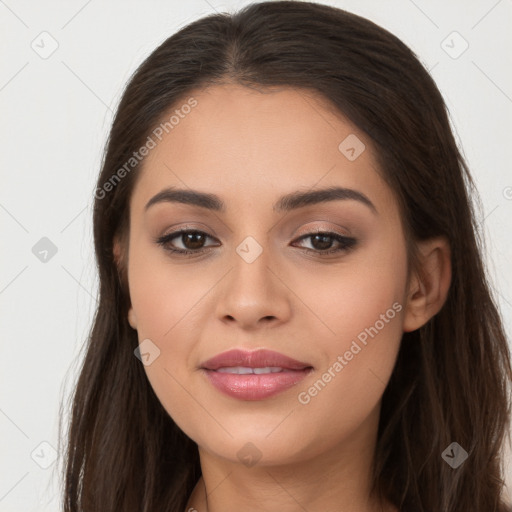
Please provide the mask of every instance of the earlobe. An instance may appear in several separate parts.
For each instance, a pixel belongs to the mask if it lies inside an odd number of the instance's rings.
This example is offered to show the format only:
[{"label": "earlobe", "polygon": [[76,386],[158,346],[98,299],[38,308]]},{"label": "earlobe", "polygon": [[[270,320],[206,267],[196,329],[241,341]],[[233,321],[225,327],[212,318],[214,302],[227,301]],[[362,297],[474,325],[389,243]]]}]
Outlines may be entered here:
[{"label": "earlobe", "polygon": [[446,300],[451,282],[451,256],[449,242],[444,236],[419,242],[420,258],[421,269],[412,277],[409,288],[403,322],[403,332],[409,332],[413,331],[424,325],[436,314],[440,311]]},{"label": "earlobe", "polygon": [[137,323],[135,314],[132,307],[131,306],[128,312],[128,321],[131,327],[132,327],[135,331],[137,327]]},{"label": "earlobe", "polygon": [[[122,277],[125,263],[123,255],[123,245],[119,237],[115,236],[113,240],[113,257],[114,261],[117,271],[121,287],[123,287],[123,279]],[[128,315],[128,321],[131,327],[136,330],[137,324],[136,317],[132,307],[129,308]]]},{"label": "earlobe", "polygon": [[117,267],[118,267],[118,271],[120,270],[122,263],[121,247],[121,243],[118,237],[119,236],[115,236],[113,240],[113,253],[114,261]]}]

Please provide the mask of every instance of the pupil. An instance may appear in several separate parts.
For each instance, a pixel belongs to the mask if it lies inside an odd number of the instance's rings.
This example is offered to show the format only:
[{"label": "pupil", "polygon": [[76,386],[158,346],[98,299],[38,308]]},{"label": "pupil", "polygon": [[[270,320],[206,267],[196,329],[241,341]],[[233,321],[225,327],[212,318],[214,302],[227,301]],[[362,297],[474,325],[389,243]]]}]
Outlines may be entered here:
[{"label": "pupil", "polygon": [[[315,248],[320,250],[323,249],[329,249],[332,244],[331,236],[327,235],[315,235],[314,234],[312,243]],[[320,245],[314,242],[318,240],[320,240]]]},{"label": "pupil", "polygon": [[[200,248],[204,242],[202,233],[184,233],[182,240],[185,246],[190,249],[196,249]],[[315,235],[312,237],[313,241],[312,244],[316,249],[321,250],[329,249],[332,244],[332,237],[328,235]]]},{"label": "pupil", "polygon": [[[196,249],[201,248],[201,245],[203,241],[200,239],[204,236],[200,233],[187,233],[183,235],[186,238],[183,240],[185,247],[186,247],[190,249]],[[194,237],[199,237],[199,240],[195,239],[194,241]],[[190,246],[190,241],[192,244],[192,246]]]}]

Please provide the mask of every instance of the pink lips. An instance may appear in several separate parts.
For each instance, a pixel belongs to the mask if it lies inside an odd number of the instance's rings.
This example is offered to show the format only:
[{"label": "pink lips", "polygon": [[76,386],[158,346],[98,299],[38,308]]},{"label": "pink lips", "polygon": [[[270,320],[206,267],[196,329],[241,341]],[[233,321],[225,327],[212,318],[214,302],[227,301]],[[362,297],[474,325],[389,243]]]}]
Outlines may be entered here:
[{"label": "pink lips", "polygon": [[[277,394],[293,386],[306,377],[313,369],[311,365],[286,356],[277,352],[262,349],[250,352],[238,349],[233,349],[218,355],[201,364],[201,368],[211,383],[220,391],[229,396],[244,400],[260,400]],[[272,368],[273,372],[240,374],[238,373],[226,373],[224,369],[232,367],[257,368]],[[275,371],[278,367],[281,371]]]}]

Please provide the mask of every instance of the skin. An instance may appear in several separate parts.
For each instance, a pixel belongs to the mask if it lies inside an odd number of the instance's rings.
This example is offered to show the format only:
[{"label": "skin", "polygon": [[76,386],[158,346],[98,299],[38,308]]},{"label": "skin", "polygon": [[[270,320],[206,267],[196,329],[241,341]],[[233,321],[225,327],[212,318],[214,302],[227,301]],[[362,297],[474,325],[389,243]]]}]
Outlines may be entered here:
[{"label": "skin", "polygon": [[[313,93],[286,88],[263,92],[231,84],[214,86],[192,95],[199,103],[148,155],[130,200],[130,228],[128,248],[115,243],[115,257],[127,262],[130,302],[129,323],[138,333],[139,343],[148,338],[160,349],[160,355],[144,369],[157,397],[178,426],[198,444],[202,471],[186,510],[218,512],[249,510],[257,501],[258,510],[288,512],[299,510],[357,512],[398,510],[371,497],[369,485],[382,396],[394,367],[403,332],[416,330],[438,312],[445,300],[451,277],[448,242],[440,237],[420,244],[426,276],[422,281],[414,272],[408,280],[406,247],[396,197],[379,174],[370,139]],[[312,365],[315,371],[297,385],[273,397],[257,401],[244,401],[223,395],[206,380],[198,368],[206,359],[234,347],[271,349]],[[356,200],[339,200],[311,205],[286,213],[274,213],[272,206],[282,194],[330,186],[348,187],[364,193],[376,207],[378,214]],[[403,307],[307,405],[298,402],[298,393],[308,390],[366,328],[373,325],[396,302]],[[144,212],[144,206],[156,194],[169,185],[217,194],[226,204],[225,214],[179,203],[157,203]],[[184,227],[208,233],[203,245],[211,248],[201,256],[173,256],[153,240]],[[298,238],[317,229],[354,237],[358,241],[353,249],[321,257],[321,246],[309,238]],[[337,147],[349,134],[355,134],[367,148],[352,162]],[[235,250],[248,235],[262,247],[262,254],[249,264]],[[246,466],[236,454],[249,441],[262,455],[256,465]],[[175,248],[191,248],[180,235],[171,242]],[[340,246],[333,238],[331,248]]]}]

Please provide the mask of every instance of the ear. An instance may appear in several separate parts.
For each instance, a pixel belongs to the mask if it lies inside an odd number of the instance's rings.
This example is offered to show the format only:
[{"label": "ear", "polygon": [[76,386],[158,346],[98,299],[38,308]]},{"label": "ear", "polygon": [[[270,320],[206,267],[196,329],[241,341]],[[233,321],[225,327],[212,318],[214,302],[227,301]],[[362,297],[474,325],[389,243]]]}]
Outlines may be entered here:
[{"label": "ear", "polygon": [[113,241],[113,251],[114,261],[118,269],[118,272],[120,272],[123,264],[121,241],[118,235],[115,235]]},{"label": "ear", "polygon": [[[114,261],[116,265],[119,279],[122,284],[123,279],[123,275],[127,277],[125,270],[125,261],[123,249],[123,244],[118,236],[116,235],[113,241],[113,251]],[[135,330],[137,326],[136,316],[131,305],[128,311],[128,321],[130,325]]]},{"label": "ear", "polygon": [[446,300],[451,282],[451,253],[449,243],[446,237],[439,237],[419,242],[419,261],[421,267],[417,274],[413,275],[410,281],[403,320],[403,332],[409,332],[414,331],[428,322],[433,316],[439,312]]},{"label": "ear", "polygon": [[131,305],[128,312],[128,321],[131,327],[135,330],[136,330],[137,326],[137,322],[135,314]]}]

